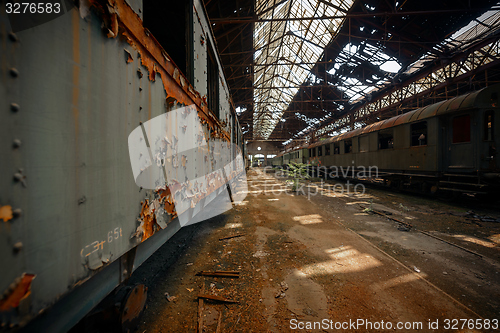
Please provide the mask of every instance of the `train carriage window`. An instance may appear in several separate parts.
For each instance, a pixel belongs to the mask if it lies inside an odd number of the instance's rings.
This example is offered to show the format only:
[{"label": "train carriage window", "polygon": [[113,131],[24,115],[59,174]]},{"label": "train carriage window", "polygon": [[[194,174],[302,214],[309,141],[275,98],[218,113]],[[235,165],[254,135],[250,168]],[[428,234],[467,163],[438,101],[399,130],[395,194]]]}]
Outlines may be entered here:
[{"label": "train carriage window", "polygon": [[334,154],[340,154],[340,144],[341,143],[338,142],[334,143]]},{"label": "train carriage window", "polygon": [[493,141],[494,135],[494,115],[493,110],[489,110],[485,112],[484,123],[484,140],[487,141]]},{"label": "train carriage window", "polygon": [[424,121],[412,124],[411,125],[411,146],[422,146],[427,145],[427,121]]},{"label": "train carriage window", "polygon": [[470,142],[471,136],[471,128],[470,115],[465,115],[461,116],[453,117],[452,132],[452,143],[461,143]]},{"label": "train carriage window", "polygon": [[[192,15],[192,8],[193,6],[191,1],[183,1],[161,2],[150,0],[143,0],[143,17],[144,27],[150,31],[172,59],[182,73],[192,82],[194,78],[192,69],[193,57],[192,45],[193,41],[192,25],[190,22]],[[165,12],[176,13],[175,15],[170,15],[167,21],[165,18]]]},{"label": "train carriage window", "polygon": [[325,156],[330,155],[330,144],[326,144],[328,145],[325,145]]},{"label": "train carriage window", "polygon": [[352,139],[348,139],[344,140],[344,153],[351,153],[352,151]]},{"label": "train carriage window", "polygon": [[388,129],[386,130],[382,130],[378,132],[378,149],[380,150],[393,148],[394,144],[393,130],[392,129]]},{"label": "train carriage window", "polygon": [[318,156],[322,156],[323,146],[319,146],[318,149]]},{"label": "train carriage window", "polygon": [[207,49],[208,53],[207,60],[207,87],[208,107],[216,116],[218,118],[220,117],[219,112],[219,74],[217,62],[211,43],[209,38],[207,38]]}]

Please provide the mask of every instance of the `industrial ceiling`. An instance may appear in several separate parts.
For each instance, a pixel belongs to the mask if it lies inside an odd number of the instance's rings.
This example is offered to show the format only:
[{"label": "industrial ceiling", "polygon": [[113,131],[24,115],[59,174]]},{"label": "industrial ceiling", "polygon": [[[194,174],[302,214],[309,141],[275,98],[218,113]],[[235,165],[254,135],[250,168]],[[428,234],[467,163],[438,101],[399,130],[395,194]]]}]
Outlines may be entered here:
[{"label": "industrial ceiling", "polygon": [[[496,1],[480,0],[474,2],[455,0],[432,1],[318,0],[241,0],[230,2],[219,0],[204,0],[211,21],[225,73],[246,139],[280,141],[286,144],[315,140],[322,136],[331,136],[343,131],[364,126],[379,119],[410,110],[428,103],[471,89],[473,85],[500,81],[500,57],[497,52],[500,26],[500,6]],[[456,75],[440,74],[448,66]],[[408,96],[408,87],[414,87],[413,99]],[[428,75],[427,84],[414,85]]]}]

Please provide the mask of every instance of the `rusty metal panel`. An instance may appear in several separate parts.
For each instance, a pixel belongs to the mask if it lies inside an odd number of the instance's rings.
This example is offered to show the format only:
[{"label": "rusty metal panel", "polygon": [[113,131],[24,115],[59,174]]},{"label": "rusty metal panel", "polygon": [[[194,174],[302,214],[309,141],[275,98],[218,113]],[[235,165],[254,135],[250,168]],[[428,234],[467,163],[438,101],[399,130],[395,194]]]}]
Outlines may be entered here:
[{"label": "rusty metal panel", "polygon": [[381,128],[385,121],[380,121],[376,123],[375,123],[373,127],[370,130],[370,132],[378,131]]},{"label": "rusty metal panel", "polygon": [[[166,95],[161,82],[154,82],[138,75],[138,71],[145,71],[139,59],[129,45],[118,40],[106,40],[102,33],[100,19],[94,15],[83,21],[76,9],[56,20],[18,33],[19,43],[15,51],[15,65],[19,72],[15,83],[2,81],[4,91],[17,86],[17,92],[9,97],[23,107],[17,112],[2,110],[2,131],[10,142],[16,137],[24,143],[14,151],[10,146],[2,146],[2,155],[13,155],[9,162],[1,164],[2,184],[2,201],[21,209],[23,213],[9,228],[0,229],[2,240],[0,265],[12,268],[0,276],[0,288],[3,292],[18,277],[26,273],[36,274],[31,284],[31,312],[35,314],[50,305],[63,294],[91,276],[103,266],[114,260],[138,243],[129,237],[135,229],[141,201],[144,197],[133,181],[126,142],[127,135],[139,122],[163,112]],[[12,249],[9,239],[23,245],[16,254]],[[15,181],[13,175],[22,168],[23,181]],[[125,59],[125,48],[135,59],[127,64]]]},{"label": "rusty metal panel", "polygon": [[344,139],[351,138],[355,136],[360,135],[362,131],[362,128],[358,129],[351,131],[347,133],[346,134],[343,138]]},{"label": "rusty metal panel", "polygon": [[457,110],[463,107],[461,107],[462,102],[466,99],[467,95],[462,95],[462,96],[455,97],[451,103],[450,107],[448,111]]},{"label": "rusty metal panel", "polygon": [[474,106],[476,99],[478,96],[480,92],[481,91],[477,91],[466,95],[466,97],[462,104],[462,107],[465,108],[471,108]]},{"label": "rusty metal panel", "polygon": [[371,124],[363,128],[360,134],[365,134],[371,132],[373,127],[377,125],[378,124],[380,123],[378,121],[377,123]]},{"label": "rusty metal panel", "polygon": [[414,110],[412,116],[409,118],[408,118],[407,122],[413,122],[420,118],[420,114],[421,114],[425,112],[425,110],[430,106],[425,106],[427,107],[416,109],[418,110]]},{"label": "rusty metal panel", "polygon": [[391,127],[392,127],[396,117],[394,117],[389,119],[388,119],[384,121],[383,122],[379,128],[378,129],[380,130],[385,129]]},{"label": "rusty metal panel", "polygon": [[125,0],[128,4],[138,16],[142,21],[143,18],[143,0]]},{"label": "rusty metal panel", "polygon": [[417,120],[421,120],[423,119],[432,117],[436,115],[438,108],[441,108],[439,107],[447,101],[442,101],[435,104],[433,104],[427,107],[424,112],[422,112]]},{"label": "rusty metal panel", "polygon": [[414,113],[414,111],[410,111],[410,112],[405,113],[401,115],[399,115],[395,121],[394,125],[397,126],[405,123],[409,121],[407,120],[410,119]]},{"label": "rusty metal panel", "polygon": [[[499,102],[500,88],[500,84],[496,84],[491,86],[490,86],[479,91],[475,93],[475,97],[473,101],[474,106],[480,108],[492,108],[492,107],[496,108],[500,106]],[[471,104],[472,96],[462,103],[464,104],[463,108],[466,108],[465,104]]]},{"label": "rusty metal panel", "polygon": [[[134,182],[127,142],[129,134],[141,123],[165,113],[176,102],[187,105],[193,103],[212,144],[219,140],[223,146],[229,137],[209,115],[200,94],[194,90],[143,26],[137,14],[122,0],[105,3],[90,1],[102,11],[88,11],[75,9],[53,21],[18,33],[15,39],[2,31],[1,72],[9,74],[2,77],[0,95],[7,103],[3,103],[0,115],[0,136],[7,145],[2,145],[0,152],[4,162],[0,166],[0,266],[9,268],[0,274],[0,318],[2,322],[21,324],[47,308],[79,286],[80,295],[88,295],[78,309],[67,309],[63,314],[73,318],[80,316],[122,280],[124,274],[116,260],[140,244],[134,268],[178,229],[178,222],[165,221],[166,228],[161,228],[162,221],[153,221],[147,237],[137,237],[137,228],[150,217],[152,199],[159,193],[139,188]],[[178,162],[192,173],[193,157],[187,155]],[[227,165],[230,157],[210,160],[220,166]],[[177,123],[178,138],[182,139],[183,127]],[[6,22],[5,13],[0,13],[1,21]],[[214,192],[221,193],[216,182]],[[153,222],[159,224],[156,230]]]},{"label": "rusty metal panel", "polygon": [[438,107],[436,113],[437,116],[447,113],[450,107],[451,103],[453,100],[454,99],[451,99],[447,100]]}]

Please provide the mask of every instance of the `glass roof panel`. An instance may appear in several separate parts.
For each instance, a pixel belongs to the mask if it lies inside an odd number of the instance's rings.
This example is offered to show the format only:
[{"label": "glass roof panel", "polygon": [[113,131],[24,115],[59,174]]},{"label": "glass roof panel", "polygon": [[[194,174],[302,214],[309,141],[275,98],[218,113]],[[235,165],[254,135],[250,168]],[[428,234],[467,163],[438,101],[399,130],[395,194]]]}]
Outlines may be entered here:
[{"label": "glass roof panel", "polygon": [[[254,91],[254,100],[262,102],[254,105],[254,137],[264,139],[268,138],[300,86],[306,79],[314,63],[318,61],[323,53],[324,48],[338,31],[343,23],[344,18],[328,19],[318,19],[319,17],[341,15],[348,11],[353,4],[353,0],[340,1],[330,0],[331,5],[321,0],[295,0],[275,1],[256,0],[256,12],[259,19],[278,19],[289,18],[293,20],[256,22],[254,33],[254,47],[256,51],[254,55],[255,72]],[[295,64],[299,62],[308,64]]]}]

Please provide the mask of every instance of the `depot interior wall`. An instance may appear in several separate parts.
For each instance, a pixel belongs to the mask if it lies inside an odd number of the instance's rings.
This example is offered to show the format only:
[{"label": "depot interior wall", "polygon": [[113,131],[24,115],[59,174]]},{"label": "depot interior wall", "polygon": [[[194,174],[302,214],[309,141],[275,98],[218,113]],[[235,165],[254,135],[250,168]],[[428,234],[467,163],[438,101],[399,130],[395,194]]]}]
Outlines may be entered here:
[{"label": "depot interior wall", "polygon": [[[247,144],[247,154],[251,155],[262,154],[266,157],[265,158],[269,155],[277,155],[280,151],[280,145],[279,143],[275,144],[270,142],[262,141],[252,141]],[[257,148],[261,148],[260,150]]]}]

